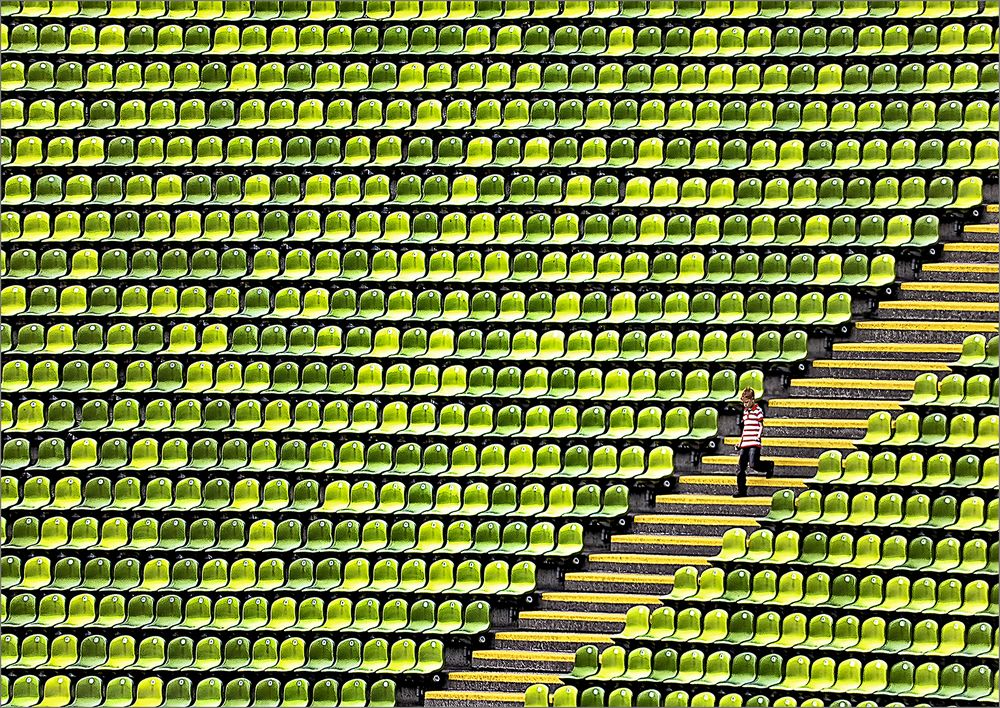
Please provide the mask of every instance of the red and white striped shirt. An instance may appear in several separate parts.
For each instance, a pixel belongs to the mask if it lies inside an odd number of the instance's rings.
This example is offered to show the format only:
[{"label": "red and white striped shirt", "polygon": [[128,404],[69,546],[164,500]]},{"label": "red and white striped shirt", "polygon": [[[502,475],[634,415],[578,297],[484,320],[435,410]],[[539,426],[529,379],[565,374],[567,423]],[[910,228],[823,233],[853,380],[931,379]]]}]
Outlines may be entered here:
[{"label": "red and white striped shirt", "polygon": [[764,414],[760,406],[755,404],[751,408],[745,409],[742,415],[742,434],[738,447],[741,449],[751,447],[760,447],[763,428]]}]

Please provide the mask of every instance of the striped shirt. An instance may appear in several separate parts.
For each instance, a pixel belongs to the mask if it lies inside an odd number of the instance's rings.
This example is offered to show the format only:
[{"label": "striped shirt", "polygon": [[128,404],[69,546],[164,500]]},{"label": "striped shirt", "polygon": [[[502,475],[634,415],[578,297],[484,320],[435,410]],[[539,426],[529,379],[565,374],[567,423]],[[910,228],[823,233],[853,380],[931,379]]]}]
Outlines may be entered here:
[{"label": "striped shirt", "polygon": [[750,409],[744,409],[742,416],[742,434],[738,447],[741,449],[751,447],[760,447],[763,428],[764,414],[760,406],[755,404]]}]

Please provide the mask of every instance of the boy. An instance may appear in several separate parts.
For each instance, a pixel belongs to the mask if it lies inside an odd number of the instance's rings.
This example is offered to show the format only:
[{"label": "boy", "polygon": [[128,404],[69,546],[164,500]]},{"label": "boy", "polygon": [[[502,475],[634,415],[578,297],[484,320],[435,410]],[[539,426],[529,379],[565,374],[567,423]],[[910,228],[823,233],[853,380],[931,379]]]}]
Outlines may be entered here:
[{"label": "boy", "polygon": [[754,393],[752,389],[748,388],[742,392],[741,399],[743,406],[741,423],[742,433],[737,448],[740,452],[737,475],[737,488],[734,496],[743,497],[747,495],[747,475],[748,467],[757,471],[760,467],[761,438],[764,424],[764,412],[756,402]]}]

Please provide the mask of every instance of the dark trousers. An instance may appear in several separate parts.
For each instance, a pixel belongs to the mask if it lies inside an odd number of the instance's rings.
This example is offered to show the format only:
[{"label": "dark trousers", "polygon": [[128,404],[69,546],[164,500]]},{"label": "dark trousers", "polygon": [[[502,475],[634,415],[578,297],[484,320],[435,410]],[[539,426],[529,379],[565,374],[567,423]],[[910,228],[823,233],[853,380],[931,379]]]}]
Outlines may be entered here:
[{"label": "dark trousers", "polygon": [[743,495],[746,491],[747,485],[747,475],[748,467],[757,472],[760,461],[760,454],[761,448],[758,446],[741,448],[739,458],[737,474],[737,492]]}]

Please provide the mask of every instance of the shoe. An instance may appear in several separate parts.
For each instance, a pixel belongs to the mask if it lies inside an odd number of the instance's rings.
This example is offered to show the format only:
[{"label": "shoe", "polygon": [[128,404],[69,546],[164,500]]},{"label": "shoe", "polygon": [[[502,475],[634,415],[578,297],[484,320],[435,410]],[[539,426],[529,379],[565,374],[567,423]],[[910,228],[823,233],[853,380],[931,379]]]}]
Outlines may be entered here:
[{"label": "shoe", "polygon": [[731,495],[735,498],[740,498],[747,497],[747,490],[745,489],[738,489]]}]

